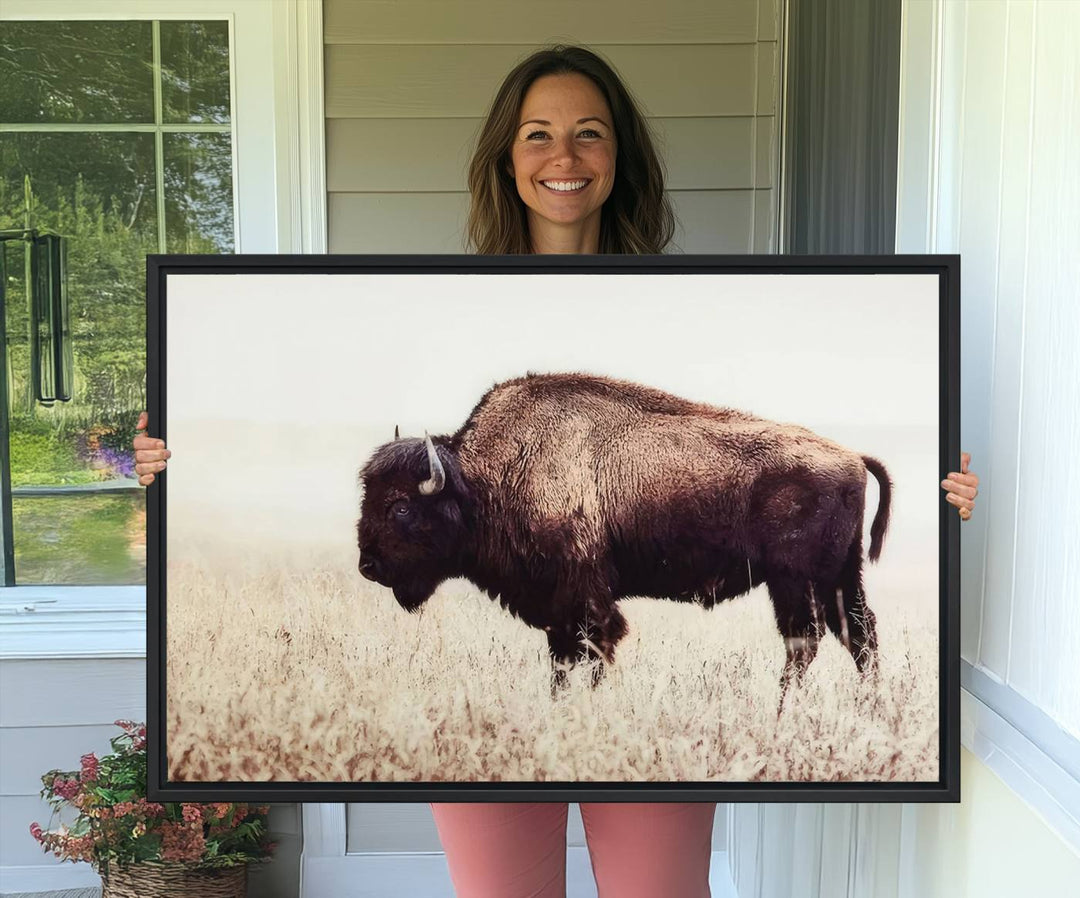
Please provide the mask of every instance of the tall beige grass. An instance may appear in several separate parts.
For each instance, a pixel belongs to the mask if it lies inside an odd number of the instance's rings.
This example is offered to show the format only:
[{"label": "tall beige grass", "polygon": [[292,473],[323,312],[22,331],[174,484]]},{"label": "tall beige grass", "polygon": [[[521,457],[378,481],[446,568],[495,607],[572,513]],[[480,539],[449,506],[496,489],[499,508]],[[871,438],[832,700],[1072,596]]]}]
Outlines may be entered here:
[{"label": "tall beige grass", "polygon": [[409,615],[395,603],[390,591],[361,579],[349,557],[217,560],[205,550],[168,565],[168,774],[173,781],[905,781],[938,779],[938,631],[925,600],[871,591],[882,646],[879,687],[858,678],[851,658],[830,635],[778,720],[779,679],[785,656],[764,588],[708,611],[692,605],[638,598],[621,603],[631,627],[601,685],[591,690],[584,666],[571,672],[569,689],[552,699],[546,640],[462,580],[444,584],[419,614]]}]

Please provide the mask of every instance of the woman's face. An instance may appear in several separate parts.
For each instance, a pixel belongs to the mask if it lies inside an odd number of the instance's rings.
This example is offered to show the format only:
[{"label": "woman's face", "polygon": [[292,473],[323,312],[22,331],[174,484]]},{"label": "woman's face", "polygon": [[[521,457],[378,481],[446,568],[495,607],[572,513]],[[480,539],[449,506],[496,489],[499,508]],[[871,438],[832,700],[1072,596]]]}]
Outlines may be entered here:
[{"label": "woman's face", "polygon": [[537,227],[556,227],[561,229],[588,224],[598,227],[601,208],[611,192],[615,176],[616,144],[612,115],[600,90],[588,77],[578,74],[545,75],[533,82],[523,99],[511,151],[512,171],[520,197],[527,207],[531,233],[535,234]]}]

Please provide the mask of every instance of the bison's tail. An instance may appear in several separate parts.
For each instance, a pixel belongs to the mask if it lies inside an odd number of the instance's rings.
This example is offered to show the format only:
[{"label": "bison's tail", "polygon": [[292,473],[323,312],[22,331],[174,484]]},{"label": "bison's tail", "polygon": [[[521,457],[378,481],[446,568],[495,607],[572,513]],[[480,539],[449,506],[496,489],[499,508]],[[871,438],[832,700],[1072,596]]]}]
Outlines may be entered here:
[{"label": "bison's tail", "polygon": [[879,499],[878,508],[871,526],[871,543],[868,556],[871,561],[876,561],[880,555],[885,534],[888,526],[892,484],[884,465],[872,457],[863,455],[862,459],[867,468],[877,479],[879,486]]}]

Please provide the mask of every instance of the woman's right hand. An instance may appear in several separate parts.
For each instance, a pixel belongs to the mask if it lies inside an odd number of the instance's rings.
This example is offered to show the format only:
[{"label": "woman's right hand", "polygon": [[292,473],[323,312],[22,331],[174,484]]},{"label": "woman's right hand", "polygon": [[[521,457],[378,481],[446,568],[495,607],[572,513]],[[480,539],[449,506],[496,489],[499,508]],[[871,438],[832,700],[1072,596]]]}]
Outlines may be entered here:
[{"label": "woman's right hand", "polygon": [[[133,447],[135,451],[135,472],[138,476],[138,481],[142,486],[147,486],[153,483],[156,473],[166,468],[167,460],[171,455],[163,440],[150,437],[144,433],[137,433],[133,441]],[[145,431],[148,425],[148,414],[144,410],[140,415],[136,427],[136,431]]]}]

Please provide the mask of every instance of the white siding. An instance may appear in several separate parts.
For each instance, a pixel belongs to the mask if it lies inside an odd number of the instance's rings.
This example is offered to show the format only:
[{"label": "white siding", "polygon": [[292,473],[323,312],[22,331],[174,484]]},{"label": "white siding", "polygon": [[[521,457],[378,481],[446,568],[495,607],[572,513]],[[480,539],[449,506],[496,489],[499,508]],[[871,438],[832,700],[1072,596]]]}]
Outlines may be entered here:
[{"label": "white siding", "polygon": [[384,2],[330,0],[325,4],[327,177],[330,251],[366,253],[452,253],[464,251],[464,225],[467,212],[466,171],[475,138],[492,95],[506,72],[536,47],[558,41],[589,44],[611,60],[645,108],[659,140],[678,223],[673,250],[687,252],[775,252],[777,193],[775,187],[780,60],[778,0],[715,4],[682,0],[662,7],[648,2],[557,3],[544,8],[545,20],[574,22],[574,33],[544,33],[531,6],[518,2],[450,6],[430,0]]},{"label": "white siding", "polygon": [[[81,756],[91,751],[101,755],[111,752],[110,740],[121,732],[113,723],[116,719],[146,720],[145,660],[125,658],[41,659],[37,660],[0,660],[0,829],[0,868],[4,894],[15,868],[44,868],[61,864],[35,842],[28,831],[31,821],[48,827],[52,808],[40,798],[41,775],[51,769],[79,770]],[[271,829],[278,846],[275,862],[254,869],[249,880],[249,894],[272,898],[295,895],[299,879],[300,816],[296,805],[275,805],[271,811]],[[32,871],[18,870],[18,883],[41,882],[41,887],[52,889],[81,880],[77,873],[91,874],[88,866],[78,872],[65,864],[54,879],[31,878]]]},{"label": "white siding", "polygon": [[91,751],[101,754],[110,751],[109,739],[119,733],[112,721],[124,718],[142,720],[145,716],[145,662],[138,659],[92,660],[0,660],[0,688],[4,697],[0,705],[0,782],[0,868],[52,864],[52,855],[45,855],[29,833],[29,824],[35,821],[47,826],[52,809],[40,799],[41,775],[51,769],[78,770],[81,755]]}]

